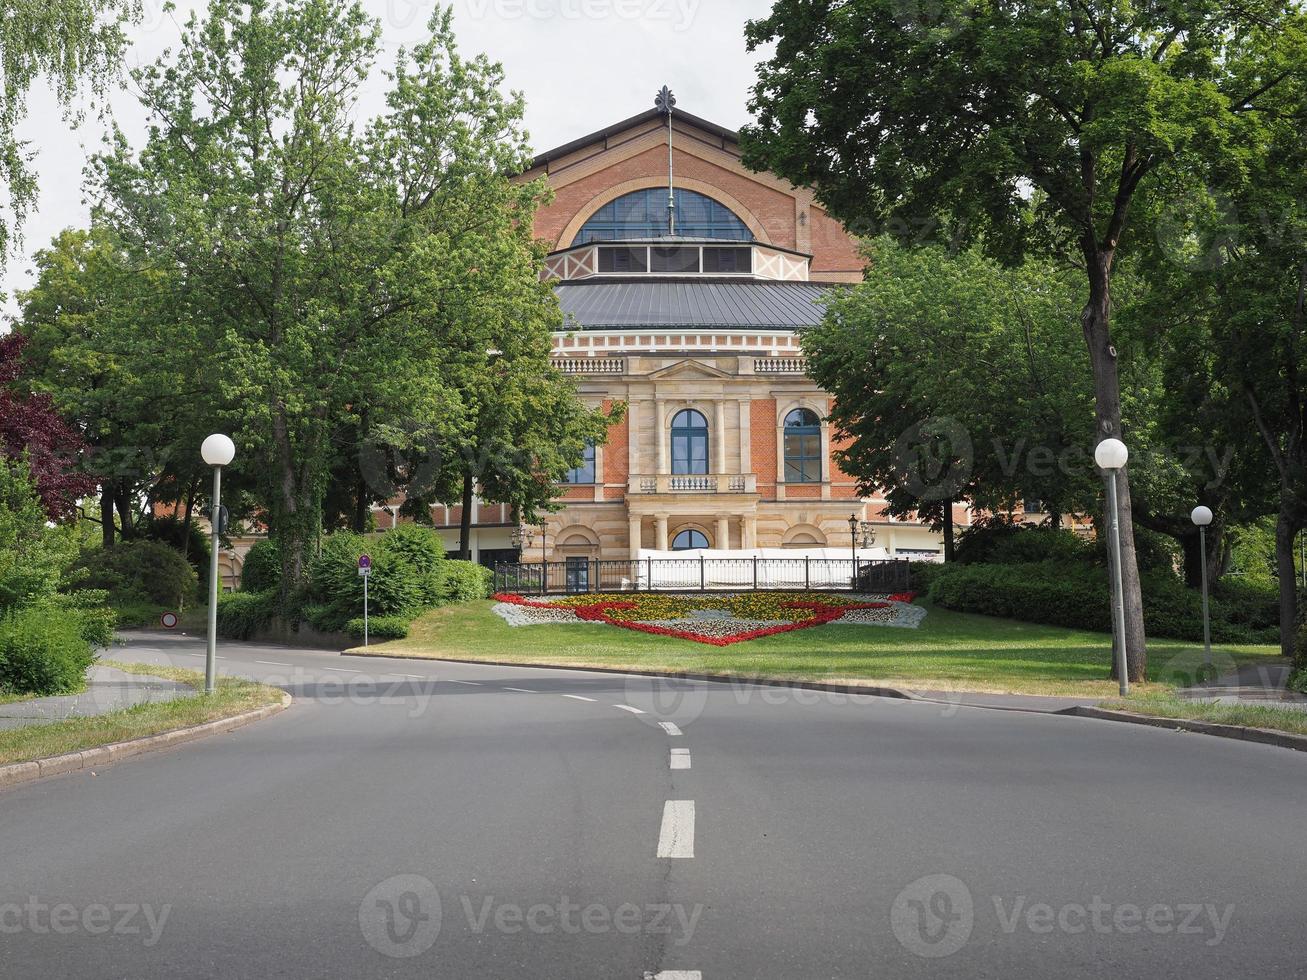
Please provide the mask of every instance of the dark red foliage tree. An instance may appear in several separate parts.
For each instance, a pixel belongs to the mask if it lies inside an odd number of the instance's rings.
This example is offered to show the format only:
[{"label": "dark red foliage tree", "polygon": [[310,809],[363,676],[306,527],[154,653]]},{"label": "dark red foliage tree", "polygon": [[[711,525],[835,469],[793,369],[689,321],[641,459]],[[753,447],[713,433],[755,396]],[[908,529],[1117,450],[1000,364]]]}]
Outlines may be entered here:
[{"label": "dark red foliage tree", "polygon": [[44,508],[52,519],[67,517],[74,511],[78,500],[95,492],[98,482],[79,467],[87,448],[83,438],[60,417],[48,395],[32,393],[22,381],[21,352],[27,340],[22,334],[12,333],[0,337],[0,454],[7,458],[21,458],[25,453]]}]

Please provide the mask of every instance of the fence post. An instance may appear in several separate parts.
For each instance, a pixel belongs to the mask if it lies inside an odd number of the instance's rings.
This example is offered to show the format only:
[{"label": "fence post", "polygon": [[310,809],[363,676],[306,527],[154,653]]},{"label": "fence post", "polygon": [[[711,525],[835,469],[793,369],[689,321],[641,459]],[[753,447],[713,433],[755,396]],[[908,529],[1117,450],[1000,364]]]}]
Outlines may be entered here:
[{"label": "fence post", "polygon": [[804,559],[805,563],[805,591],[811,591],[810,578],[810,556],[806,554]]},{"label": "fence post", "polygon": [[704,556],[701,553],[700,560],[700,576],[701,582],[700,587],[701,591],[706,591],[705,560]]},{"label": "fence post", "polygon": [[543,595],[548,595],[548,565],[547,561],[542,560],[542,581],[541,590]]},{"label": "fence post", "polygon": [[646,591],[653,591],[652,572],[652,563],[653,559],[651,557],[646,559],[647,565],[647,582]]},{"label": "fence post", "polygon": [[755,554],[753,557],[753,590],[758,591],[758,558]]}]

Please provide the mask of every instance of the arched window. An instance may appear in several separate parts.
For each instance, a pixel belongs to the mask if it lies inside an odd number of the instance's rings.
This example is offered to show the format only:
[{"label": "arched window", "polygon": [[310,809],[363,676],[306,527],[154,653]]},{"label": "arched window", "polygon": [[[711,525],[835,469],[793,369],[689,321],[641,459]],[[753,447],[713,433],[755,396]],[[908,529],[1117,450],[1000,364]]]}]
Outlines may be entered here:
[{"label": "arched window", "polygon": [[699,530],[687,529],[677,534],[672,545],[673,551],[680,551],[702,549],[706,549],[710,546],[707,537]]},{"label": "arched window", "polygon": [[594,484],[596,480],[596,459],[595,448],[592,443],[586,443],[581,464],[570,470],[565,475],[563,482],[567,484]]},{"label": "arched window", "polygon": [[[669,230],[666,188],[650,188],[622,196],[601,207],[584,225],[572,244],[579,245],[593,242],[665,237]],[[709,197],[691,190],[677,189],[675,193],[676,213],[676,234],[681,237],[752,241],[754,236],[746,224],[728,208]]]},{"label": "arched window", "polygon": [[796,409],[786,416],[784,424],[784,480],[788,483],[820,483],[822,478],[820,422],[816,414],[809,409]]},{"label": "arched window", "polygon": [[671,429],[672,474],[708,474],[708,430],[705,415],[695,410],[682,410],[674,416]]}]

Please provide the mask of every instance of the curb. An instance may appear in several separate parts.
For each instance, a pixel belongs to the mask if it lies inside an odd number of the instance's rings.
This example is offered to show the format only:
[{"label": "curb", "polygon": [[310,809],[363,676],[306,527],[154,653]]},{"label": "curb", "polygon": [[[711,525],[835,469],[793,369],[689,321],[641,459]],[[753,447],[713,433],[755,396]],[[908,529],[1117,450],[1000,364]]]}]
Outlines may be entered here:
[{"label": "curb", "polygon": [[874,686],[793,680],[739,675],[623,668],[530,663],[441,657],[437,658],[395,654],[374,655],[341,651],[341,656],[375,661],[388,659],[413,661],[457,663],[474,665],[555,670],[663,678],[772,687],[785,687],[834,693],[855,694],[914,701],[933,701],[901,689]]},{"label": "curb", "polygon": [[293,700],[290,694],[283,692],[281,702],[227,718],[219,719],[194,726],[43,759],[0,766],[0,789],[46,777],[78,770],[105,766],[133,756],[166,748],[210,735],[228,732],[279,713],[289,707]]},{"label": "curb", "polygon": [[1267,729],[1193,720],[1168,718],[1093,707],[1080,706],[1063,710],[1059,714],[1149,726],[1271,745],[1293,750],[1307,752],[1307,736]]}]

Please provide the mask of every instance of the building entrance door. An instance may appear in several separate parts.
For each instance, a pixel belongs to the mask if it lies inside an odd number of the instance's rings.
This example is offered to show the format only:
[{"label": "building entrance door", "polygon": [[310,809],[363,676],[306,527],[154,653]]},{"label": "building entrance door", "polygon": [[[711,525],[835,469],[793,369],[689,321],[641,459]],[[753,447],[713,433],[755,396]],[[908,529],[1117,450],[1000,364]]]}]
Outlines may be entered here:
[{"label": "building entrance door", "polygon": [[566,562],[566,590],[571,593],[590,591],[589,578],[590,560],[585,557],[567,557]]}]

